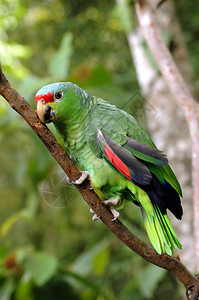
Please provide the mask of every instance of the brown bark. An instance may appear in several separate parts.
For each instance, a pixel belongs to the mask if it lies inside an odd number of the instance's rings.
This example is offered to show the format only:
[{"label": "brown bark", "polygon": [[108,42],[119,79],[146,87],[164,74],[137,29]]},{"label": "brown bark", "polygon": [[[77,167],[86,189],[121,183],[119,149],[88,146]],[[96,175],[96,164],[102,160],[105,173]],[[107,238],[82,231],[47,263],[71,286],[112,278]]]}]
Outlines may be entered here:
[{"label": "brown bark", "polygon": [[192,295],[191,300],[197,300],[199,295],[199,278],[198,276],[196,283],[195,283]]}]

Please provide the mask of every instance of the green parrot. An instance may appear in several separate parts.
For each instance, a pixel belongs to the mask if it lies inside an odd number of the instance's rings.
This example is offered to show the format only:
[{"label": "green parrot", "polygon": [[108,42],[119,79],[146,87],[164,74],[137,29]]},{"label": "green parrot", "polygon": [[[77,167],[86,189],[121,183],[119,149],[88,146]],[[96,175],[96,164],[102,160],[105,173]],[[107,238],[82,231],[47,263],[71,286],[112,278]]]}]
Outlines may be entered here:
[{"label": "green parrot", "polygon": [[[169,165],[166,156],[156,148],[150,137],[131,115],[106,101],[96,96],[92,96],[87,92],[75,84],[68,82],[61,82],[47,85],[41,88],[37,93],[35,99],[37,106],[37,113],[40,119],[44,123],[48,123],[53,122],[56,129],[63,140],[65,146],[71,155],[82,168],[82,176],[73,184],[80,184],[89,176],[92,186],[104,203],[109,206],[113,214],[113,221],[118,218],[119,214],[116,209],[121,208],[126,201],[130,201],[139,206],[143,216],[144,223],[149,239],[156,250],[159,254],[164,253],[171,255],[173,254],[173,249],[177,247],[181,249],[182,247],[171,225],[167,215],[167,208],[171,211],[177,219],[181,219],[183,214],[180,197],[182,193],[179,183]],[[95,220],[100,217],[95,214],[92,220]]]}]

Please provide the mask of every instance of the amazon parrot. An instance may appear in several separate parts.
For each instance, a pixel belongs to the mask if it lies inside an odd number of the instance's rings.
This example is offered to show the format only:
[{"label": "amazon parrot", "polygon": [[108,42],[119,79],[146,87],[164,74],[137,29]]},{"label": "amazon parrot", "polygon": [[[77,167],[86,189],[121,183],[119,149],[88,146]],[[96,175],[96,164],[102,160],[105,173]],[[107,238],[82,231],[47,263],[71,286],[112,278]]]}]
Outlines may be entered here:
[{"label": "amazon parrot", "polygon": [[[126,201],[130,201],[139,206],[141,210],[145,227],[149,238],[153,246],[159,254],[165,253],[172,255],[176,245],[180,250],[182,247],[172,227],[167,215],[167,209],[170,210],[177,219],[181,219],[183,214],[180,197],[182,193],[180,185],[168,163],[166,156],[159,150],[156,147],[148,134],[137,122],[131,115],[106,101],[98,97],[93,96],[75,84],[68,82],[51,83],[43,87],[36,94],[35,99],[37,106],[37,113],[40,119],[44,123],[48,123],[53,122],[55,127],[62,139],[65,147],[82,169],[80,178],[72,183],[80,184],[89,176],[92,186],[101,199],[111,210],[113,214],[113,221],[118,218],[119,214],[116,209],[121,209]],[[95,214],[92,219],[95,220],[100,217]]]}]

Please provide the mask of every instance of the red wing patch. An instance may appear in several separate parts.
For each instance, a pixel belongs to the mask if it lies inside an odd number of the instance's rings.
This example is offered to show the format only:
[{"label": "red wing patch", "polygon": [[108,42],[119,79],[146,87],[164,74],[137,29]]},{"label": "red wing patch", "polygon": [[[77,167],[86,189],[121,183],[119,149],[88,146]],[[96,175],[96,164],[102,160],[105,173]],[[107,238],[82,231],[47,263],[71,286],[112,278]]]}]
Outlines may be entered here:
[{"label": "red wing patch", "polygon": [[141,185],[148,185],[151,183],[152,177],[151,173],[147,167],[136,158],[126,149],[119,144],[115,143],[105,134],[100,130],[98,130],[97,138],[97,142],[102,152],[102,157],[107,158],[114,168],[128,179]]},{"label": "red wing patch", "polygon": [[126,165],[119,159],[117,155],[115,155],[115,154],[107,144],[104,149],[106,157],[108,158],[115,168],[127,178],[130,180],[132,179],[131,177],[131,173]]},{"label": "red wing patch", "polygon": [[54,94],[49,92],[43,95],[37,95],[35,98],[36,104],[39,100],[43,100],[42,99],[47,103],[55,102],[54,101]]}]

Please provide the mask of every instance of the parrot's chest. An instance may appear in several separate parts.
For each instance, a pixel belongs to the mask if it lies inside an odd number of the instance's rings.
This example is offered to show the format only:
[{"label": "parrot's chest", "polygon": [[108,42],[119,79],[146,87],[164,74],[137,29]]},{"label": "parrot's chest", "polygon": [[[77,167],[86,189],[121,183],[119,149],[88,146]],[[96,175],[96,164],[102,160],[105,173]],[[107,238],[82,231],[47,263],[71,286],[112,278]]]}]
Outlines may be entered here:
[{"label": "parrot's chest", "polygon": [[111,168],[105,160],[97,157],[90,149],[90,148],[85,146],[85,148],[83,148],[79,151],[74,154],[74,157],[79,164],[81,166],[82,170],[90,172],[91,176],[92,185],[96,188],[103,190],[101,191],[106,191],[106,193],[108,193],[112,194],[113,190],[116,191],[121,191],[125,189],[126,187],[126,183],[127,179],[126,179],[121,176],[112,168]]},{"label": "parrot's chest", "polygon": [[127,183],[127,179],[119,174],[111,167],[108,164],[103,158],[98,158],[91,149],[89,145],[85,141],[78,139],[74,139],[74,135],[73,138],[72,143],[68,144],[68,147],[73,157],[77,162],[80,166],[82,171],[88,171],[91,175],[91,180],[94,187],[106,192],[106,194],[113,194],[116,192],[121,192],[126,189]]},{"label": "parrot's chest", "polygon": [[106,178],[108,174],[109,175],[113,173],[115,173],[112,169],[104,160],[97,157],[96,156],[89,148],[90,147],[84,147],[84,150],[82,147],[81,151],[79,151],[73,154],[73,156],[79,165],[81,166],[82,170],[90,172],[92,176],[92,178],[98,177],[98,178],[102,177]]}]

